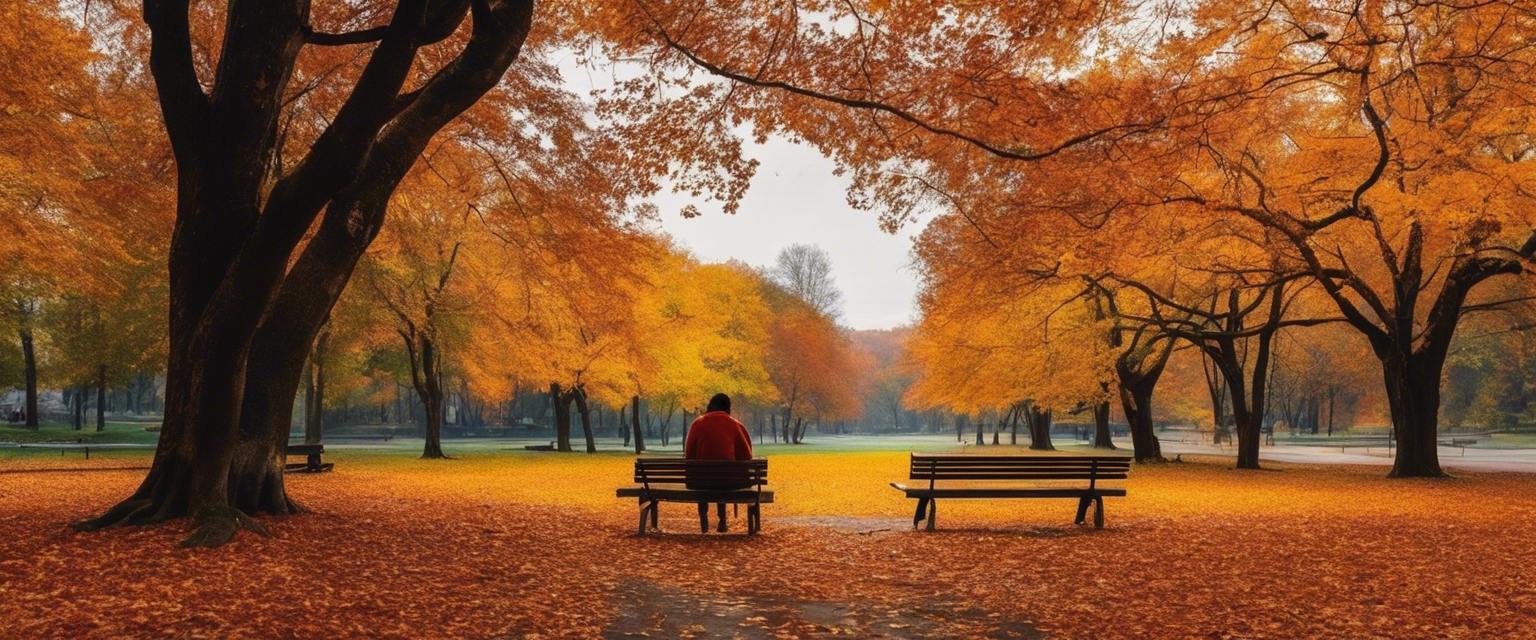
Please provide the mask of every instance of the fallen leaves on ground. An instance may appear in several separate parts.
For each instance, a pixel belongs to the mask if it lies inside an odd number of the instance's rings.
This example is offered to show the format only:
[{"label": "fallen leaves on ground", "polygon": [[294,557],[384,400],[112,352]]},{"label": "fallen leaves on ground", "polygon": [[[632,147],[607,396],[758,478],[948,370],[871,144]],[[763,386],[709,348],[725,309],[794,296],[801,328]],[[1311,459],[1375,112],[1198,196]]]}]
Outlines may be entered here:
[{"label": "fallen leaves on ground", "polygon": [[220,637],[836,637],[1186,637],[1515,637],[1527,635],[1536,604],[1528,555],[1536,540],[1536,499],[1527,475],[1470,473],[1452,480],[1387,480],[1377,470],[1277,465],[1271,471],[1237,472],[1214,460],[1133,469],[1127,498],[1107,500],[1108,527],[1102,531],[1071,525],[1072,500],[939,501],[937,533],[910,531],[911,502],[885,484],[906,474],[906,454],[894,452],[818,453],[776,456],[770,467],[779,502],[765,507],[762,537],[700,535],[692,506],[664,504],[661,535],[635,537],[636,505],[612,496],[633,468],[629,456],[509,453],[430,462],[379,452],[339,451],[334,473],[289,476],[290,493],[317,513],[272,522],[275,539],[246,534],[220,550],[183,550],[176,546],[184,525],[74,534],[67,523],[97,513],[134,488],[143,471],[73,469],[131,464],[131,457],[33,463],[22,473],[0,473],[0,635],[19,637],[215,636]]}]

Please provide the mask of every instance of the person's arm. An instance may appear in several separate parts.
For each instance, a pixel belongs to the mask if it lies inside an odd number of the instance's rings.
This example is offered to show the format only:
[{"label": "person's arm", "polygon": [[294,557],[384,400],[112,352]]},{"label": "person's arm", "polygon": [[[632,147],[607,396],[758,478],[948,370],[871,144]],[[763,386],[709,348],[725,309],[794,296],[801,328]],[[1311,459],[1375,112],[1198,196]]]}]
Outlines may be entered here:
[{"label": "person's arm", "polygon": [[737,460],[749,460],[753,458],[752,446],[750,435],[746,430],[744,426],[737,422],[736,437],[736,447],[735,456]]}]

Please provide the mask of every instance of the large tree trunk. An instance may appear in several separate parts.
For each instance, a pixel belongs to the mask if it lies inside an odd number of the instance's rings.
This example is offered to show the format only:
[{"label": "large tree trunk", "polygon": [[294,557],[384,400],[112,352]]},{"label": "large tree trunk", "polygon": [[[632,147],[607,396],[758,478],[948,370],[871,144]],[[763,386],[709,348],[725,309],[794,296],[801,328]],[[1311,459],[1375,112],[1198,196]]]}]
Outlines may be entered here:
[{"label": "large tree trunk", "polygon": [[1397,450],[1390,477],[1439,477],[1445,475],[1438,462],[1437,436],[1440,395],[1440,372],[1444,361],[1429,362],[1390,355],[1383,359],[1383,369]]},{"label": "large tree trunk", "polygon": [[556,431],[557,451],[564,452],[571,452],[570,435],[571,427],[570,412],[573,399],[573,393],[562,389],[561,385],[557,383],[551,383],[549,392],[553,405]]},{"label": "large tree trunk", "polygon": [[1334,385],[1329,385],[1327,393],[1328,403],[1327,436],[1332,437],[1335,423],[1334,421],[1336,401],[1336,396],[1338,387]]},{"label": "large tree trunk", "polygon": [[572,394],[582,426],[585,440],[587,453],[596,453],[595,438],[589,407],[587,403],[587,396],[583,388],[579,386],[572,390]]},{"label": "large tree trunk", "polygon": [[643,441],[643,436],[640,419],[640,405],[641,401],[639,395],[634,395],[631,400],[631,418],[634,438],[634,447],[636,455],[644,453],[645,449]]},{"label": "large tree trunk", "polygon": [[1029,408],[1029,416],[1028,423],[1031,442],[1029,448],[1033,450],[1051,451],[1056,450],[1051,441],[1052,412],[1048,410],[1043,410],[1032,404]]},{"label": "large tree trunk", "polygon": [[1125,352],[1117,361],[1116,370],[1119,386],[1119,396],[1132,438],[1134,459],[1138,463],[1164,462],[1156,433],[1152,406],[1153,392],[1171,353],[1171,344],[1162,348],[1149,347],[1153,352],[1136,354],[1133,350]]},{"label": "large tree trunk", "polygon": [[101,432],[105,430],[106,383],[107,369],[106,364],[98,365],[97,393],[96,410],[96,431]]},{"label": "large tree trunk", "polygon": [[441,379],[441,362],[436,350],[436,346],[430,337],[422,335],[420,339],[423,377],[423,384],[419,390],[425,407],[426,429],[422,459],[441,459],[447,457],[442,450],[441,439],[444,409],[444,394]]},{"label": "large tree trunk", "polygon": [[1107,400],[1094,406],[1095,428],[1094,448],[1114,450],[1117,449],[1112,440],[1112,435],[1110,423],[1110,404]]},{"label": "large tree trunk", "polygon": [[82,384],[75,387],[72,395],[73,399],[73,405],[72,418],[73,430],[78,431],[83,429],[85,406],[88,391],[88,387]]},{"label": "large tree trunk", "polygon": [[323,434],[326,370],[325,364],[329,331],[323,331],[314,344],[313,352],[310,357],[312,377],[309,392],[310,398],[308,414],[305,418],[304,433],[304,442],[310,445],[323,442]]},{"label": "large tree trunk", "polygon": [[1226,379],[1212,363],[1210,355],[1202,352],[1201,356],[1202,366],[1208,394],[1211,400],[1213,423],[1214,442],[1219,444],[1223,434],[1227,433],[1233,425],[1231,407],[1231,400],[1228,395]]},{"label": "large tree trunk", "polygon": [[[289,335],[302,346],[268,354],[257,334],[274,320],[301,323],[313,314],[284,311],[291,290],[314,289],[334,303],[330,281],[345,283],[351,272],[321,255],[326,224],[349,230],[342,256],[363,250],[376,232],[391,193],[434,134],[493,87],[517,55],[531,23],[532,2],[477,3],[471,38],[458,56],[404,101],[398,98],[420,47],[438,41],[462,19],[468,3],[401,3],[352,92],[300,164],[276,182],[270,181],[276,126],[296,57],[307,39],[308,3],[293,1],[230,3],[222,50],[211,93],[203,90],[196,72],[188,25],[187,1],[146,2],[144,16],[152,35],[150,61],[178,170],[177,218],[170,255],[170,323],[164,424],[152,468],[137,492],[98,518],[77,525],[82,529],[158,522],[190,515],[196,519],[195,533],[183,544],[215,546],[229,540],[240,526],[256,527],[244,514],[294,512],[281,484],[282,450],[289,418],[312,330]],[[326,213],[320,232],[296,262],[291,255],[322,210]],[[291,363],[287,371],[249,367],[255,353]],[[307,269],[319,271],[322,284],[299,277]],[[266,404],[248,421],[246,405]],[[264,388],[246,394],[252,381]]]},{"label": "large tree trunk", "polygon": [[33,335],[30,330],[20,329],[19,334],[23,355],[25,395],[25,427],[37,431],[40,427],[38,415],[38,377]]}]

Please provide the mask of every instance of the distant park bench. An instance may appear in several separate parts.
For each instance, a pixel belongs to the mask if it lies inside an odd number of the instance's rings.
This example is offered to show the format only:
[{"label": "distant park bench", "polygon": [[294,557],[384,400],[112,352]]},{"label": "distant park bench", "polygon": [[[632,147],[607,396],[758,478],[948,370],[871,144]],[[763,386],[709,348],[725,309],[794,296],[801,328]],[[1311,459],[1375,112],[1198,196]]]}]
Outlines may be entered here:
[{"label": "distant park bench", "polygon": [[390,434],[359,434],[357,435],[343,435],[335,436],[336,440],[357,441],[374,441],[389,442],[395,437]]},{"label": "distant park bench", "polygon": [[524,448],[529,451],[549,451],[551,452],[556,450],[556,442],[551,442],[546,445],[525,445]]},{"label": "distant park bench", "polygon": [[[913,522],[914,528],[926,517],[928,530],[934,530],[936,498],[1076,498],[1079,502],[1075,523],[1083,525],[1089,504],[1095,504],[1094,527],[1102,529],[1104,520],[1103,498],[1107,496],[1124,497],[1127,490],[1098,487],[1098,482],[1108,480],[1124,480],[1127,476],[1131,460],[1128,456],[996,456],[915,454],[911,455],[910,479],[915,485],[892,482],[891,486],[918,500]],[[1087,487],[1044,486],[1037,483],[1045,481],[1087,481]],[[951,483],[972,483],[968,486],[952,486]]]},{"label": "distant park bench", "polygon": [[[767,488],[767,459],[759,459],[736,461],[708,460],[688,460],[677,458],[637,458],[635,462],[634,485],[618,489],[617,498],[637,498],[640,506],[639,535],[645,535],[647,520],[653,530],[657,527],[658,514],[657,507],[660,502],[681,502],[701,505],[701,529],[707,530],[704,506],[711,503],[748,504],[748,535],[756,535],[761,529],[760,505],[774,502],[774,490]],[[736,489],[690,489],[687,485],[712,484],[741,485]]]},{"label": "distant park bench", "polygon": [[68,451],[72,450],[83,451],[85,459],[89,460],[92,447],[99,450],[110,449],[153,449],[156,445],[148,444],[116,443],[98,443],[79,442],[75,443],[18,443],[17,448],[59,449],[61,457]]},{"label": "distant park bench", "polygon": [[300,463],[286,463],[285,471],[293,471],[313,473],[327,471],[333,469],[334,463],[322,462],[322,455],[324,451],[324,444],[289,444],[286,449],[286,456],[305,456],[307,461]]},{"label": "distant park bench", "polygon": [[1444,447],[1453,447],[1459,450],[1461,456],[1465,456],[1465,451],[1466,447],[1476,445],[1479,440],[1476,438],[1450,438],[1452,439],[1439,441],[1438,445]]}]

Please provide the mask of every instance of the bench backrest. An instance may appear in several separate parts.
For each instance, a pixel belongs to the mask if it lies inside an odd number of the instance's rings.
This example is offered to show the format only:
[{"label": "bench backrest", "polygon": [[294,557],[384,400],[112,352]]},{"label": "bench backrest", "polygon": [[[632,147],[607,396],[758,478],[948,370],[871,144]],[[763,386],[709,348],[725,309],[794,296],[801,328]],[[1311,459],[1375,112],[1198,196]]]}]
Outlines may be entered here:
[{"label": "bench backrest", "polygon": [[644,484],[718,483],[726,484],[767,485],[767,459],[740,460],[689,460],[678,458],[636,458],[634,482]]},{"label": "bench backrest", "polygon": [[917,481],[927,481],[932,486],[934,482],[942,480],[1088,480],[1091,486],[1099,480],[1126,479],[1132,459],[1127,456],[1025,456],[941,455],[912,453],[910,479]]},{"label": "bench backrest", "polygon": [[288,444],[286,450],[287,455],[305,455],[322,454],[324,450],[323,444],[296,444]]}]

